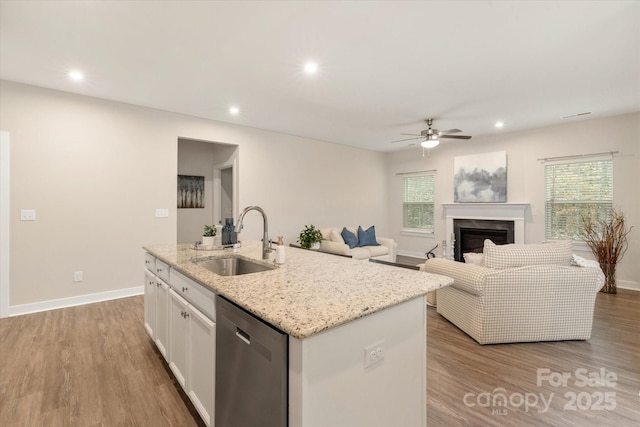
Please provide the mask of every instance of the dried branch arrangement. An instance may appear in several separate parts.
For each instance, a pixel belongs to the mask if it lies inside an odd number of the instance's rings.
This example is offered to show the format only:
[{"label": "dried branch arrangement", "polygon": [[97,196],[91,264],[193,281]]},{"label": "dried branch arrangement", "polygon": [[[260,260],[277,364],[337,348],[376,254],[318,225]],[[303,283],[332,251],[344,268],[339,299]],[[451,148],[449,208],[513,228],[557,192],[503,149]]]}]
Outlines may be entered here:
[{"label": "dried branch arrangement", "polygon": [[591,215],[583,218],[583,233],[585,241],[592,251],[599,263],[613,265],[617,264],[623,257],[628,247],[628,235],[633,227],[626,228],[624,214],[618,210],[614,209],[609,221],[592,219]]}]

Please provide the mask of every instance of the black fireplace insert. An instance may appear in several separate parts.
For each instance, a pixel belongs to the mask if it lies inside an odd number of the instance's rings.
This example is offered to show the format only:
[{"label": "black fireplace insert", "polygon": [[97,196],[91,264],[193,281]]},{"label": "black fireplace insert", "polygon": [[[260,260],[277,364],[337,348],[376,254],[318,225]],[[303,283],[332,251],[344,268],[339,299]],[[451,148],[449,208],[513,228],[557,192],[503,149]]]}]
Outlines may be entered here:
[{"label": "black fireplace insert", "polygon": [[483,253],[484,239],[490,239],[497,245],[514,243],[514,221],[506,220],[491,220],[469,219],[454,219],[453,224],[453,229],[455,237],[454,260],[464,262],[463,254],[468,252]]}]

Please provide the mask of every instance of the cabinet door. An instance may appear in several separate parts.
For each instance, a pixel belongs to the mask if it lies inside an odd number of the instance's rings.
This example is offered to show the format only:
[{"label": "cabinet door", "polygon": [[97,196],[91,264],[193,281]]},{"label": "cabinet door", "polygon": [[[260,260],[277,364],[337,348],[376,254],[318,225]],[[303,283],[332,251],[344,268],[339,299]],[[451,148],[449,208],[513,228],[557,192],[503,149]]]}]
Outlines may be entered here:
[{"label": "cabinet door", "polygon": [[195,306],[205,315],[215,322],[215,294],[211,291],[180,273],[174,270],[171,270],[171,285],[176,291],[180,295],[187,300],[190,304]]},{"label": "cabinet door", "polygon": [[156,286],[155,275],[145,269],[144,281],[145,285],[144,292],[144,326],[149,336],[153,339],[155,331],[157,310],[156,305]]},{"label": "cabinet door", "polygon": [[157,278],[156,281],[156,316],[155,339],[156,344],[160,352],[167,361],[169,361],[168,353],[169,335],[169,286],[161,280]]},{"label": "cabinet door", "polygon": [[188,303],[172,289],[169,289],[169,365],[177,380],[186,391],[186,373],[188,349]]},{"label": "cabinet door", "polygon": [[189,324],[188,379],[188,390],[187,394],[204,421],[208,426],[212,424],[212,420],[214,416],[215,396],[215,356],[216,334],[215,323],[194,307],[190,306]]}]

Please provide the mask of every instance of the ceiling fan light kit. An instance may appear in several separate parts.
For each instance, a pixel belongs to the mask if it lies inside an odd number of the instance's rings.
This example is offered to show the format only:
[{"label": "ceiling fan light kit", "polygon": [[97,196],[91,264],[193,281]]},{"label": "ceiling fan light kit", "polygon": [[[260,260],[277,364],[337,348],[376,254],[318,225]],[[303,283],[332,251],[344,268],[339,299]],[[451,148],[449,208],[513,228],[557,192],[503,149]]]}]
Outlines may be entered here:
[{"label": "ceiling fan light kit", "polygon": [[437,139],[427,139],[421,142],[421,146],[428,149],[433,148],[439,145],[440,141]]},{"label": "ceiling fan light kit", "polygon": [[420,145],[424,148],[430,149],[439,145],[441,138],[460,139],[470,139],[472,136],[462,135],[452,135],[450,134],[462,132],[458,129],[452,129],[441,131],[437,129],[432,129],[433,119],[429,118],[424,121],[428,124],[428,129],[422,130],[419,135],[413,134],[401,134],[404,135],[412,135],[416,137],[393,141],[391,142],[393,143],[417,139],[422,139]]}]

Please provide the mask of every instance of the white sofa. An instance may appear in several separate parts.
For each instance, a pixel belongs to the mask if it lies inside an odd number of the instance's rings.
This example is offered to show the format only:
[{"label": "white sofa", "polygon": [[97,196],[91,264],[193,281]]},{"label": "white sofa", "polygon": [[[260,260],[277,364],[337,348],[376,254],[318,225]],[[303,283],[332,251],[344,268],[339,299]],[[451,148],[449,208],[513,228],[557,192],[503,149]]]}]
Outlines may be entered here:
[{"label": "white sofa", "polygon": [[339,255],[350,256],[355,259],[362,260],[367,260],[371,258],[396,263],[397,245],[393,239],[378,237],[376,234],[376,240],[379,246],[359,246],[351,248],[345,242],[341,235],[343,228],[346,228],[357,236],[358,227],[330,227],[326,228],[320,228],[323,238],[320,244],[320,251]]},{"label": "white sofa", "polygon": [[571,242],[550,243],[535,245],[497,245],[485,240],[483,266],[437,258],[429,260],[421,267],[422,271],[449,276],[455,280],[451,286],[437,290],[437,311],[446,318],[481,344],[567,340],[585,340],[591,337],[592,322],[596,295],[604,283],[604,276],[599,268],[572,266],[572,255]]}]

